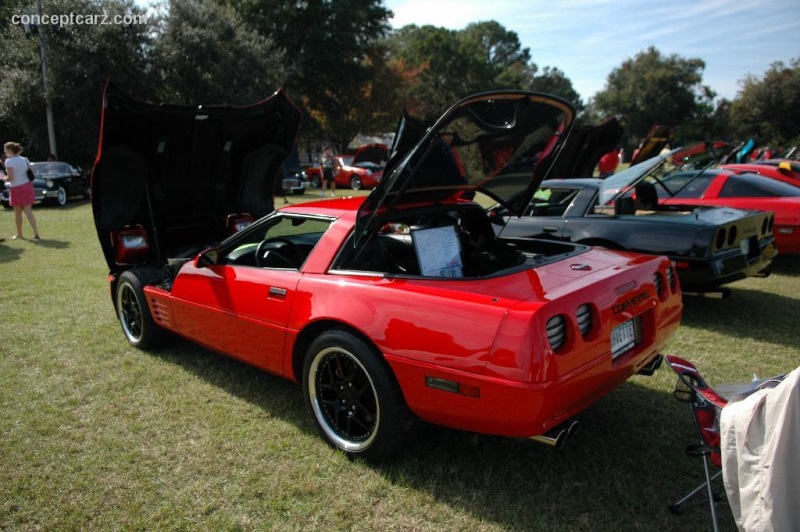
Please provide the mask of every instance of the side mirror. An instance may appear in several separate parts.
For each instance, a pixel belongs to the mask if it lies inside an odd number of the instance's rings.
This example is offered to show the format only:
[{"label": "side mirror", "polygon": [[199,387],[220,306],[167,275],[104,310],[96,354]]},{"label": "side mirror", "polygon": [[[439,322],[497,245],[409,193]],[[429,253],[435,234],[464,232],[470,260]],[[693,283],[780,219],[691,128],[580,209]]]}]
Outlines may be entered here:
[{"label": "side mirror", "polygon": [[790,176],[792,175],[792,170],[791,165],[790,163],[786,161],[781,161],[783,162],[780,162],[778,167],[781,174],[787,175]]},{"label": "side mirror", "polygon": [[204,251],[199,254],[195,260],[195,266],[198,268],[203,268],[208,267],[214,265],[218,263],[219,256],[219,252],[216,248],[212,248]]}]

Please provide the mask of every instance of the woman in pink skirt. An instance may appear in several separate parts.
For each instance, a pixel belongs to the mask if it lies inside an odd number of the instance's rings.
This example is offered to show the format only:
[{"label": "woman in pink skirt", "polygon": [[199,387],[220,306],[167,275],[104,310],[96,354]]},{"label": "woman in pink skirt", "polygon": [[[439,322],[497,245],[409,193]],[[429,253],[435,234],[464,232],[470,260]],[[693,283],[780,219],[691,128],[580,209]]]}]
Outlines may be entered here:
[{"label": "woman in pink skirt", "polygon": [[6,172],[6,183],[9,188],[10,198],[10,205],[14,208],[16,227],[16,234],[11,238],[16,239],[22,239],[22,216],[24,212],[34,232],[34,239],[40,239],[36,222],[32,209],[35,199],[35,194],[33,184],[27,177],[27,171],[29,167],[29,163],[27,159],[21,156],[22,146],[15,142],[5,142],[4,147],[4,153],[7,158],[5,162]]}]

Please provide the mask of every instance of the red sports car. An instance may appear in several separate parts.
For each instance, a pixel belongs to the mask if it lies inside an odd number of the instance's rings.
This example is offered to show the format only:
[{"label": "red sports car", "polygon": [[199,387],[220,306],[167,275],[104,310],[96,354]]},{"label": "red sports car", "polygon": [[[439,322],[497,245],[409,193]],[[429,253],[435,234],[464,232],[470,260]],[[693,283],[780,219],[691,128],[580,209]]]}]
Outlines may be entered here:
[{"label": "red sports car", "polygon": [[[369,144],[361,147],[352,155],[337,156],[337,166],[335,170],[334,179],[337,186],[345,186],[358,191],[363,188],[374,188],[379,184],[383,176],[383,168],[388,158],[388,147],[384,144]],[[306,170],[307,178],[314,187],[321,187],[321,169],[317,167],[311,167]]]},{"label": "red sports car", "polygon": [[684,171],[671,174],[663,178],[657,189],[660,204],[674,206],[725,206],[744,209],[774,212],[774,230],[775,240],[779,253],[800,253],[800,188],[771,178],[749,173],[736,173],[728,170],[710,169],[703,171]]},{"label": "red sports car", "polygon": [[758,174],[775,179],[796,186],[800,186],[800,162],[794,161],[763,160],[747,163],[725,164],[720,167],[725,170],[730,170],[739,173],[745,172]]},{"label": "red sports car", "polygon": [[[395,154],[380,185],[367,197],[331,200],[273,209],[272,184],[295,137],[301,114],[282,92],[247,108],[152,106],[129,99],[110,86],[105,90],[100,144],[92,180],[95,226],[108,264],[111,297],[126,340],[142,349],[154,347],[172,333],[300,384],[313,420],[324,441],[350,455],[377,460],[399,450],[415,419],[471,431],[561,443],[575,423],[569,419],[637,373],[650,374],[658,365],[661,351],[678,326],[682,314],[681,292],[669,259],[532,239],[497,240],[482,206],[468,198],[483,193],[521,213],[547,171],[574,119],[574,109],[563,100],[542,94],[518,92],[487,93],[458,102],[408,152]],[[246,212],[258,220],[227,237]]]}]

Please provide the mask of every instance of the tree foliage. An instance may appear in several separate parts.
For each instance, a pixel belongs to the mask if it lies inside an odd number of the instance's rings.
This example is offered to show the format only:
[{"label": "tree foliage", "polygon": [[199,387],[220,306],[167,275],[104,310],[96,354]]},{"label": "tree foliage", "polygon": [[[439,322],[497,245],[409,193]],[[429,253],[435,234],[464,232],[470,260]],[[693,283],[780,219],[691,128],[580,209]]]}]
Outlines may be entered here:
[{"label": "tree foliage", "polygon": [[[5,30],[4,53],[0,55],[0,120],[13,123],[15,133],[26,147],[28,155],[33,158],[45,158],[50,151],[48,138],[39,46],[39,32],[43,32],[46,42],[49,94],[53,106],[58,153],[61,158],[86,164],[91,161],[97,145],[102,87],[109,74],[135,92],[146,86],[146,53],[151,43],[151,27],[147,24],[73,24],[69,25],[43,25],[27,29],[20,25],[11,25]],[[88,0],[63,0],[43,4],[48,15],[67,15],[72,14],[117,16],[143,14],[131,1],[110,0],[101,4]]]},{"label": "tree foliage", "polygon": [[241,105],[253,103],[262,99],[282,86],[286,80],[285,55],[270,38],[263,36],[243,22],[242,18],[233,8],[214,3],[194,0],[170,0],[168,13],[162,20],[158,39],[153,51],[154,75],[157,81],[156,98],[161,101],[186,104],[218,104]]},{"label": "tree foliage", "polygon": [[742,80],[742,88],[737,99],[730,104],[730,118],[732,131],[741,139],[753,137],[759,142],[774,147],[800,144],[800,58],[794,58],[788,66],[782,62],[774,62],[761,79],[751,75]]},{"label": "tree foliage", "polygon": [[702,85],[702,73],[706,64],[700,59],[686,59],[674,54],[665,58],[655,47],[650,47],[615,69],[608,75],[606,88],[595,96],[593,104],[594,115],[622,115],[626,130],[624,144],[635,147],[654,124],[672,125],[695,128],[698,123],[702,123],[711,111],[711,105],[714,95],[710,88]]},{"label": "tree foliage", "polygon": [[376,72],[381,72],[381,67],[370,60],[373,44],[388,32],[391,12],[385,8],[380,0],[310,0],[302,2],[287,2],[279,0],[246,0],[239,2],[228,0],[261,34],[271,36],[277,45],[286,51],[288,73],[285,85],[290,96],[302,106],[305,112],[303,127],[309,135],[323,135],[340,145],[345,145],[365,125],[362,119],[363,113],[355,111],[372,98]]},{"label": "tree foliage", "polygon": [[[703,60],[664,55],[651,46],[609,73],[606,87],[585,105],[567,77],[557,66],[538,67],[516,34],[494,21],[475,22],[461,30],[411,25],[390,32],[388,22],[391,15],[380,0],[308,0],[300,3],[269,0],[164,0],[159,11],[135,24],[85,25],[51,25],[30,29],[10,22],[11,15],[36,9],[33,0],[11,0],[0,3],[0,27],[4,34],[4,54],[0,55],[0,126],[9,140],[21,140],[32,157],[43,157],[49,152],[38,34],[46,36],[49,92],[54,108],[59,157],[79,163],[89,163],[96,149],[102,85],[109,74],[126,93],[155,102],[197,104],[249,104],[282,86],[305,113],[300,135],[309,140],[325,139],[343,147],[358,133],[376,134],[391,131],[404,107],[420,118],[434,118],[460,98],[479,92],[498,89],[531,90],[559,95],[574,104],[585,122],[599,122],[610,115],[623,115],[626,128],[625,146],[633,148],[654,123],[680,126],[678,142],[714,138],[736,140],[754,136],[762,143],[789,145],[799,142],[800,58],[787,65],[777,62],[760,78],[750,75],[742,81],[742,90],[734,101],[714,101],[714,92],[702,83]],[[46,14],[144,15],[132,0],[42,0]]]}]

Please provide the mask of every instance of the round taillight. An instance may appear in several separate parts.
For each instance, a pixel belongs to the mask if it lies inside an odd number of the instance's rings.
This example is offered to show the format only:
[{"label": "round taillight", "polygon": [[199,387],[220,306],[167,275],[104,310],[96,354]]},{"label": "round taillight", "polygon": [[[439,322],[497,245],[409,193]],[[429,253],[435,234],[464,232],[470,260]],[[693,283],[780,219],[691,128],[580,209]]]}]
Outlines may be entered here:
[{"label": "round taillight", "polygon": [[576,315],[576,320],[580,333],[584,338],[591,332],[593,325],[593,314],[590,305],[586,304],[582,304],[577,308]]},{"label": "round taillight", "polygon": [[738,234],[737,227],[735,226],[731,226],[731,227],[728,234],[727,242],[729,246],[733,246],[736,242],[736,241]]},{"label": "round taillight", "polygon": [[548,342],[551,348],[554,352],[558,352],[566,341],[566,320],[562,315],[558,315],[549,319],[546,325]]},{"label": "round taillight", "polygon": [[667,277],[667,282],[671,292],[676,292],[677,286],[677,277],[675,271],[672,267],[668,267],[666,271]]},{"label": "round taillight", "polygon": [[666,287],[665,286],[664,281],[660,273],[654,273],[653,280],[657,294],[660,299],[664,299],[666,291]]},{"label": "round taillight", "polygon": [[724,245],[726,236],[726,231],[724,228],[720,228],[717,232],[716,234],[715,243],[717,249],[721,249]]}]

